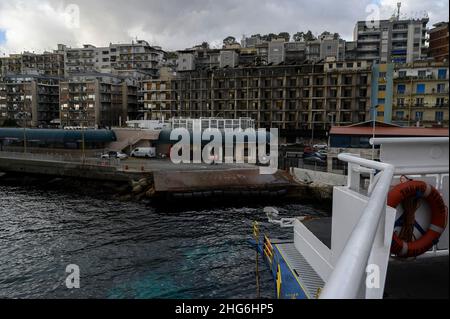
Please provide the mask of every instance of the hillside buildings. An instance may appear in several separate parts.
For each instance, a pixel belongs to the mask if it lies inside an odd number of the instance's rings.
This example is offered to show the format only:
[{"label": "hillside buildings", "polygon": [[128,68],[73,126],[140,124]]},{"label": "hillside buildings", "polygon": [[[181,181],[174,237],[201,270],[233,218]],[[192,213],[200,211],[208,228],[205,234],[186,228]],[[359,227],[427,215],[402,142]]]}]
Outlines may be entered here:
[{"label": "hillside buildings", "polygon": [[41,76],[25,75],[12,75],[4,78],[0,83],[0,126],[5,123],[10,123],[28,127],[56,127],[59,123],[59,78]]},{"label": "hillside buildings", "polygon": [[357,43],[357,59],[362,60],[372,61],[376,63],[409,63],[426,58],[427,54],[426,49],[426,38],[428,18],[402,20],[398,17],[393,17],[389,20],[369,21],[358,21],[354,30],[354,39]]},{"label": "hillside buildings", "polygon": [[449,61],[449,22],[441,22],[434,25],[434,28],[430,29],[428,33],[430,37],[429,40],[429,56],[433,58],[436,61]]},{"label": "hillside buildings", "polygon": [[112,75],[102,74],[91,74],[91,75],[72,76],[69,81],[64,81],[60,83],[60,115],[61,127],[69,127],[102,128],[116,126],[122,126],[129,118],[129,112],[136,112],[137,98],[137,86],[129,83],[124,79]]},{"label": "hillside buildings", "polygon": [[176,73],[178,74],[164,79],[144,81],[144,109],[147,119],[168,119],[174,117],[188,117],[192,118],[207,117],[240,118],[253,118],[256,122],[256,126],[262,128],[276,127],[290,134],[305,134],[313,128],[318,132],[327,130],[331,125],[345,125],[366,120],[370,104],[371,67],[364,62],[346,62],[312,63],[301,65],[228,68],[212,70],[208,69]]}]

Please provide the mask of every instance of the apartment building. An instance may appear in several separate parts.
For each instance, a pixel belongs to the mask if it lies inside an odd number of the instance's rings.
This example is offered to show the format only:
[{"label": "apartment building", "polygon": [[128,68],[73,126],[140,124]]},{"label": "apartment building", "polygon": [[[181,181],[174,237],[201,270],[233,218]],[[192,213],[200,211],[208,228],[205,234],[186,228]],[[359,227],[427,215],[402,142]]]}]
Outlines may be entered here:
[{"label": "apartment building", "polygon": [[371,107],[369,110],[369,117],[372,121],[375,117],[376,121],[390,124],[392,121],[392,106],[393,92],[394,64],[390,63],[382,63],[380,64],[376,63],[372,65],[371,102]]},{"label": "apartment building", "polygon": [[203,117],[248,118],[255,119],[257,127],[263,128],[276,127],[286,132],[303,134],[313,128],[318,131],[325,131],[332,125],[345,125],[366,120],[370,106],[370,66],[363,62],[338,62],[334,62],[314,64],[231,68],[210,70],[206,69],[178,73],[171,78],[144,81],[144,109],[147,119],[167,119],[173,117],[183,117],[198,118]]},{"label": "apartment building", "polygon": [[449,90],[449,71],[448,62],[434,62],[424,61],[411,64],[396,65],[394,72],[393,87],[394,85],[392,112],[392,119],[393,123],[405,126],[422,126],[426,127],[441,126],[448,127],[449,123],[449,102],[448,98]]},{"label": "apartment building", "polygon": [[367,21],[357,21],[354,31],[354,40],[357,41],[357,59],[362,60],[373,61],[379,63],[408,63],[425,58],[427,56],[426,49],[426,38],[428,18],[400,20],[399,16],[387,20]]},{"label": "apartment building", "polygon": [[435,23],[434,28],[429,30],[429,56],[434,58],[435,61],[449,61],[449,22],[441,22],[436,24]]},{"label": "apartment building", "polygon": [[16,125],[28,127],[53,127],[58,125],[59,111],[59,78],[41,76],[21,75],[11,75],[5,77],[0,83],[0,125],[6,122]]},{"label": "apartment building", "polygon": [[148,42],[142,40],[134,41],[130,44],[111,44],[107,47],[96,47],[92,45],[85,45],[81,48],[64,48],[65,56],[65,75],[70,76],[71,74],[96,72],[108,74],[114,73],[124,76],[133,76],[143,78],[155,76],[163,61],[164,53],[160,47],[151,47]]},{"label": "apartment building", "polygon": [[128,109],[132,112],[137,112],[137,86],[131,85],[122,78],[113,75],[101,74],[85,74],[81,75],[73,76],[67,81],[60,82],[60,119],[62,127],[76,127],[97,128],[117,126],[122,126],[129,118]]},{"label": "apartment building", "polygon": [[111,69],[115,70],[121,75],[127,75],[134,70],[138,70],[144,75],[151,76],[155,76],[163,61],[164,57],[164,51],[159,46],[152,46],[147,42],[143,40],[132,41],[132,44],[111,44],[109,48],[110,50]]},{"label": "apartment building", "polygon": [[37,75],[55,77],[64,77],[64,54],[56,49],[54,52],[45,52],[41,54],[38,54],[27,52],[20,54],[13,54],[7,57],[0,57],[0,76],[4,76],[16,74],[20,74]]}]

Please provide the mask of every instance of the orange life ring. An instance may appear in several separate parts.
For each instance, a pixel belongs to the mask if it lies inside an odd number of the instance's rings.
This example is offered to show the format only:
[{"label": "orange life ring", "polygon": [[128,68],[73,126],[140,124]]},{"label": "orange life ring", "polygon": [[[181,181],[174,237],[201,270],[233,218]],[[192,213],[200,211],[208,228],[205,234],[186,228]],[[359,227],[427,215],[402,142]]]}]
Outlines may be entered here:
[{"label": "orange life ring", "polygon": [[431,210],[431,219],[429,228],[418,240],[409,242],[400,239],[396,232],[394,232],[391,248],[391,253],[403,258],[418,256],[426,252],[437,242],[447,225],[448,210],[438,190],[432,186],[422,181],[411,180],[395,186],[389,193],[387,202],[388,206],[395,208],[407,199],[413,197],[425,199]]}]

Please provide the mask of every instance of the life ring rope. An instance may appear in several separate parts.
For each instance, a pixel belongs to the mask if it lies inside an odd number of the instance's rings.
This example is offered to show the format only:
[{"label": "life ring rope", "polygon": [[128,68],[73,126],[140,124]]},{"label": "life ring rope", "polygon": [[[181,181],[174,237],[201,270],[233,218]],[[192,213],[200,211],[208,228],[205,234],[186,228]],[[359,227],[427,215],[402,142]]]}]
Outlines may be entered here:
[{"label": "life ring rope", "polygon": [[[388,205],[395,208],[403,204],[404,211],[401,217],[395,221],[395,228],[401,227],[400,232],[394,231],[391,249],[392,254],[402,257],[415,257],[424,253],[439,242],[439,238],[446,228],[448,220],[448,208],[445,204],[438,190],[424,181],[413,180],[403,175],[400,179],[400,184],[396,185],[389,193],[388,198]],[[415,214],[420,205],[420,199],[424,199],[430,207],[431,213],[430,225],[426,231],[419,225],[415,219]],[[414,229],[417,229],[422,236],[417,239],[414,235]]]}]

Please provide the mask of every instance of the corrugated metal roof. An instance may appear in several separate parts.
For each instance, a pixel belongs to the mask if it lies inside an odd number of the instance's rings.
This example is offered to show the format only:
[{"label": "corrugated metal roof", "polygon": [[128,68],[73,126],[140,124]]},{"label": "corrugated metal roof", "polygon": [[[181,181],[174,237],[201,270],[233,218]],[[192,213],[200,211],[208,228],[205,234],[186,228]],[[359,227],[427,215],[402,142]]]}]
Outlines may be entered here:
[{"label": "corrugated metal roof", "polygon": [[[430,137],[444,137],[449,136],[449,132],[447,128],[428,128],[406,127],[376,127],[375,132],[376,136],[388,136],[423,137],[429,136]],[[332,127],[330,131],[330,135],[354,135],[373,136],[373,127]]]}]

